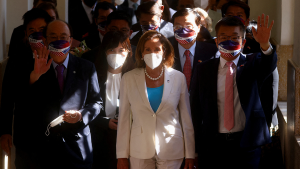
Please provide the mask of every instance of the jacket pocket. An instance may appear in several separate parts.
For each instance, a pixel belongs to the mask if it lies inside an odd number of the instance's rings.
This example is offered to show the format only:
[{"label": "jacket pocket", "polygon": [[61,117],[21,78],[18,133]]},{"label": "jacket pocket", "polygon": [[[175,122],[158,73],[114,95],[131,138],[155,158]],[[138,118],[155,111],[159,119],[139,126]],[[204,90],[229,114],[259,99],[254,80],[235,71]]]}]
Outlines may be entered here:
[{"label": "jacket pocket", "polygon": [[142,127],[140,126],[134,126],[136,127],[132,127],[131,132],[131,137],[133,137],[141,135],[142,131]]}]

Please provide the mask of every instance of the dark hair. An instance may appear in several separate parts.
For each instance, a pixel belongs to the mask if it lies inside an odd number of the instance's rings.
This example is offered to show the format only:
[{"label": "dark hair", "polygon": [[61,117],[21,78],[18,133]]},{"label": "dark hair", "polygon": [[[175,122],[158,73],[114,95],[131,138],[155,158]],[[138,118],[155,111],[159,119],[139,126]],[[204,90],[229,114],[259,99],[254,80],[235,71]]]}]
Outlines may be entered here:
[{"label": "dark hair", "polygon": [[250,23],[249,24],[246,29],[246,33],[251,33],[249,34],[253,35],[252,28],[253,26],[257,31],[257,21],[253,20],[248,22]]},{"label": "dark hair", "polygon": [[[66,21],[58,19],[55,21],[59,21],[65,23],[67,25],[70,32],[70,37],[73,37],[73,30],[70,24],[69,25]],[[49,23],[45,29],[44,28],[43,34],[46,39],[46,34],[48,29]],[[55,22],[54,20],[53,22]]]},{"label": "dark hair", "polygon": [[174,21],[176,17],[191,15],[191,14],[195,16],[195,22],[198,27],[201,23],[201,17],[198,12],[191,8],[184,8],[179,10],[173,15],[172,20],[173,25],[174,23]]},{"label": "dark hair", "polygon": [[218,22],[215,27],[216,33],[217,36],[218,34],[218,32],[221,26],[230,26],[239,27],[241,32],[243,33],[243,38],[245,38],[245,34],[246,30],[244,29],[246,29],[244,25],[241,20],[235,17],[225,17],[223,18],[219,21]]},{"label": "dark hair", "polygon": [[246,18],[249,19],[250,13],[250,8],[246,3],[239,0],[232,0],[234,1],[230,1],[222,6],[221,11],[222,11],[222,15],[224,18],[227,11],[227,9],[231,6],[236,6],[241,8],[244,9],[245,15],[246,13]]},{"label": "dark hair", "polygon": [[46,11],[47,10],[51,10],[52,9],[55,13],[57,19],[59,19],[58,11],[57,10],[53,3],[48,2],[45,2],[41,3],[40,6],[39,4],[37,8],[38,8],[42,9]]},{"label": "dark hair", "polygon": [[27,25],[32,21],[40,18],[46,20],[44,21],[48,24],[50,21],[51,23],[51,18],[47,12],[45,10],[37,8],[34,8],[26,12],[23,16],[23,26],[25,30],[27,29]]},{"label": "dark hair", "polygon": [[165,58],[162,62],[164,65],[168,67],[168,68],[173,66],[174,62],[174,50],[172,45],[167,38],[157,31],[151,30],[143,34],[139,40],[136,50],[135,56],[136,60],[136,67],[139,68],[145,68],[146,66],[145,62],[142,59],[143,56],[142,55],[144,48],[145,43],[149,40],[158,38],[163,47],[163,53],[164,53],[163,57]]},{"label": "dark hair", "polygon": [[144,3],[143,3],[140,5],[138,7],[135,13],[138,19],[139,18],[140,18],[142,13],[144,14],[155,15],[159,17],[163,16],[162,15],[162,12],[158,4],[154,1],[149,1]]},{"label": "dark hair", "polygon": [[164,7],[164,9],[162,19],[169,22],[171,21],[171,16],[170,11],[169,7],[170,8],[166,0],[162,0],[162,4]]},{"label": "dark hair", "polygon": [[131,29],[132,25],[132,20],[125,12],[121,11],[115,11],[111,13],[107,16],[107,27],[111,22],[113,20],[123,20],[127,22],[130,29]]},{"label": "dark hair", "polygon": [[117,11],[116,10],[115,6],[111,3],[109,3],[105,1],[103,2],[101,2],[97,3],[97,4],[93,13],[93,19],[97,19],[99,15],[99,9],[106,10],[112,9],[113,11]]},{"label": "dark hair", "polygon": [[56,8],[57,6],[57,0],[34,0],[33,4],[34,8],[35,6],[36,8],[39,1],[52,3]]},{"label": "dark hair", "polygon": [[[99,79],[102,79],[99,77],[105,76],[107,72],[108,65],[106,57],[106,53],[109,49],[113,49],[119,46],[120,42],[124,48],[129,51],[128,55],[124,64],[123,67],[122,71],[123,73],[134,68],[134,64],[132,62],[132,51],[130,42],[129,37],[120,31],[109,31],[104,35],[99,51],[98,56],[95,61],[96,71],[97,69]],[[129,70],[124,70],[124,69],[128,69]],[[105,74],[100,74],[100,73],[104,73]]]}]

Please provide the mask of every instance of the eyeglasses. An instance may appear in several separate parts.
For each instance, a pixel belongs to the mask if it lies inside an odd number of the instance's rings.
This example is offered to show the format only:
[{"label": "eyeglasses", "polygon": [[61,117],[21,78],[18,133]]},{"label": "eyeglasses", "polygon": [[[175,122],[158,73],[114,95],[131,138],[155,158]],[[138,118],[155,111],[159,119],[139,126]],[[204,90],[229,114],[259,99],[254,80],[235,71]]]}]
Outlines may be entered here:
[{"label": "eyeglasses", "polygon": [[54,35],[49,35],[51,36],[47,36],[50,40],[51,41],[63,40],[67,41],[69,38],[70,37],[72,36],[63,35],[59,37]]},{"label": "eyeglasses", "polygon": [[220,35],[219,37],[218,35],[218,40],[221,41],[231,40],[235,42],[239,42],[240,41],[238,40],[243,38],[239,36],[230,36]]},{"label": "eyeglasses", "polygon": [[175,25],[173,28],[174,30],[178,30],[183,28],[192,29],[195,27],[192,25],[187,25],[183,26],[179,25]]}]

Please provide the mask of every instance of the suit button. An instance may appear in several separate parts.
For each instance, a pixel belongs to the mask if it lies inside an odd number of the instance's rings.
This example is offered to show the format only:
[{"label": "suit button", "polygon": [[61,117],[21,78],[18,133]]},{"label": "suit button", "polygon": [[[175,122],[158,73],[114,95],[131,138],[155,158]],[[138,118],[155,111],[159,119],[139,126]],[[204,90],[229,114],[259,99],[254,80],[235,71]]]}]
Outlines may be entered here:
[{"label": "suit button", "polygon": [[156,117],[156,115],[154,114],[151,116]]}]

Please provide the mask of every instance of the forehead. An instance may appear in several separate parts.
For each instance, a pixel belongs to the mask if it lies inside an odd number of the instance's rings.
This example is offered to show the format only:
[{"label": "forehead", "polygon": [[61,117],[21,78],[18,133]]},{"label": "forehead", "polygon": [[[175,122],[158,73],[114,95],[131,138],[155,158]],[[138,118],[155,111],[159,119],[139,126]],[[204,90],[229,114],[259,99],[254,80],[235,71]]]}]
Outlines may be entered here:
[{"label": "forehead", "polygon": [[64,22],[58,21],[53,21],[55,22],[51,22],[48,26],[47,30],[47,34],[58,34],[56,35],[65,34],[70,35],[70,31],[68,27]]},{"label": "forehead", "polygon": [[143,19],[143,21],[152,20],[156,20],[160,19],[158,16],[149,14],[141,13],[140,18],[141,22]]},{"label": "forehead", "polygon": [[111,27],[112,27],[115,26],[113,27],[124,28],[125,27],[129,29],[129,26],[127,21],[123,20],[111,20],[110,24],[106,26]]},{"label": "forehead", "polygon": [[243,33],[239,26],[220,26],[219,30],[218,31],[218,36],[221,35],[231,36],[234,35],[243,36]]},{"label": "forehead", "polygon": [[161,47],[162,47],[162,45],[159,39],[160,38],[152,38],[154,39],[150,39],[146,41],[144,47],[146,48]]},{"label": "forehead", "polygon": [[195,23],[195,15],[190,13],[189,14],[185,16],[181,16],[174,18],[174,24],[179,23]]},{"label": "forehead", "polygon": [[226,14],[229,13],[241,13],[245,14],[245,10],[242,8],[238,6],[229,6],[226,12]]}]

